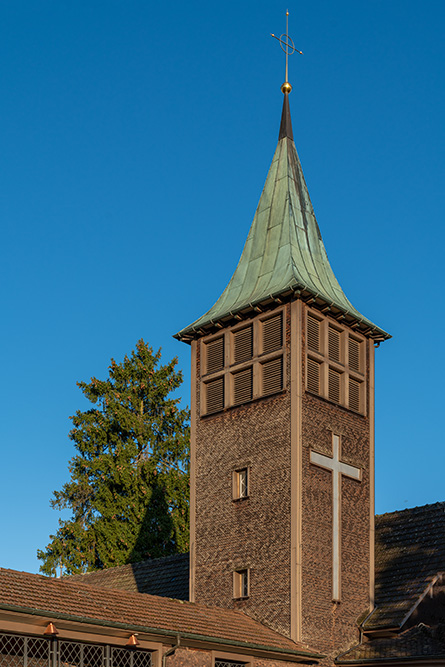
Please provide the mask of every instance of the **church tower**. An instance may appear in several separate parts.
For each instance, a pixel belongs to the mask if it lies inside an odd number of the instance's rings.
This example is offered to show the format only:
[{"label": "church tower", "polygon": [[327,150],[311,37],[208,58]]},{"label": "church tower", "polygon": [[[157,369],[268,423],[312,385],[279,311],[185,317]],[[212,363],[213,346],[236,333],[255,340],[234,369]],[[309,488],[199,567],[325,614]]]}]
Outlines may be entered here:
[{"label": "church tower", "polygon": [[302,641],[329,655],[357,639],[357,617],[368,613],[373,603],[374,439],[374,346],[390,336],[362,315],[349,303],[330,266],[294,144],[289,104],[290,83],[282,86],[284,99],[278,143],[241,258],[231,280],[213,307],[201,318],[177,334],[177,338],[191,344],[192,357],[191,514],[191,600],[238,609],[295,640]]}]

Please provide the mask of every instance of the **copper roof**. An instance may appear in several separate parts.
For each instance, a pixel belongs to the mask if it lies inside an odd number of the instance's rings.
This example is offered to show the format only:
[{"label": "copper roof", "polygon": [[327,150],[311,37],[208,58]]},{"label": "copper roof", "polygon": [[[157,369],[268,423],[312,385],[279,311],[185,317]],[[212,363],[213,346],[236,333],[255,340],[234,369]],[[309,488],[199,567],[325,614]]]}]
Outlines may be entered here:
[{"label": "copper roof", "polygon": [[355,323],[363,333],[378,340],[389,338],[388,334],[358,312],[348,300],[338,282],[330,265],[313,209],[293,139],[287,92],[285,95],[278,143],[260,200],[238,265],[228,285],[213,307],[204,315],[176,335],[180,339],[186,341],[210,331],[217,326],[225,323],[258,307],[273,303],[274,299],[285,296],[298,296],[314,300],[314,306],[327,307],[332,315],[344,318],[347,323]]},{"label": "copper roof", "polygon": [[92,623],[96,622],[114,627],[122,627],[153,633],[160,632],[211,640],[217,640],[234,645],[259,648],[314,658],[319,655],[301,643],[296,643],[261,624],[240,611],[219,608],[144,594],[104,589],[95,586],[0,568],[0,608],[64,618],[75,621]]}]

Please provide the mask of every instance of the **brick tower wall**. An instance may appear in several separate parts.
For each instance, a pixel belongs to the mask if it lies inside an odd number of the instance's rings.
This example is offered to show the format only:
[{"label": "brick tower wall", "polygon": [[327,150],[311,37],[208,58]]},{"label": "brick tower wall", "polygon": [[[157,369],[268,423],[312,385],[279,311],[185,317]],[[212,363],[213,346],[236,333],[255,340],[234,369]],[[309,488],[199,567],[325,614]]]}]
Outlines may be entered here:
[{"label": "brick tower wall", "polygon": [[[305,319],[306,306],[300,302],[286,305],[284,388],[282,393],[246,404],[209,417],[200,417],[200,341],[196,347],[196,359],[194,415],[196,520],[194,552],[194,588],[196,601],[214,605],[240,609],[276,630],[331,656],[358,639],[357,617],[369,608],[371,567],[371,492],[373,487],[372,428],[373,416],[371,370],[371,346],[366,343],[366,416],[361,415],[304,391],[306,366]],[[332,457],[332,433],[341,436],[341,461],[362,469],[362,480],[358,481],[342,476],[341,491],[341,600],[334,603],[332,597],[332,473],[310,463],[310,449]],[[232,500],[232,470],[246,465],[251,465],[250,497],[241,501]],[[233,600],[232,571],[250,567],[250,597],[244,600]],[[291,472],[296,473],[295,460],[298,460],[298,483],[291,479]],[[296,582],[292,599],[292,578]],[[291,321],[294,340],[291,345]],[[301,343],[295,347],[295,336]],[[293,378],[291,399],[291,372]]]},{"label": "brick tower wall", "polygon": [[[302,543],[301,639],[321,652],[330,655],[336,654],[358,639],[357,619],[360,614],[369,610],[372,557],[370,547],[373,537],[371,533],[371,503],[373,499],[373,358],[369,342],[366,348],[366,416],[356,414],[321,398],[303,392],[302,399],[302,495],[301,499],[302,515]],[[310,463],[310,448],[332,457],[332,432],[341,436],[341,461],[362,468],[362,480],[358,481],[342,475],[341,484],[341,512],[340,516],[341,540],[341,594],[339,603],[332,601],[332,520],[333,512],[332,473]],[[305,364],[305,355],[303,346],[303,369]]]},{"label": "brick tower wall", "polygon": [[[238,407],[234,407],[219,415],[199,418],[199,371],[200,349],[198,342],[196,382],[197,401],[195,406],[196,432],[196,486],[195,601],[209,604],[240,609],[285,635],[289,635],[290,617],[290,543],[291,503],[290,492],[290,411],[288,355],[289,339],[289,313],[286,315],[285,389],[282,393]],[[236,501],[232,500],[232,470],[247,463],[250,467],[250,498]],[[250,597],[244,600],[233,600],[233,570],[250,568]]]}]

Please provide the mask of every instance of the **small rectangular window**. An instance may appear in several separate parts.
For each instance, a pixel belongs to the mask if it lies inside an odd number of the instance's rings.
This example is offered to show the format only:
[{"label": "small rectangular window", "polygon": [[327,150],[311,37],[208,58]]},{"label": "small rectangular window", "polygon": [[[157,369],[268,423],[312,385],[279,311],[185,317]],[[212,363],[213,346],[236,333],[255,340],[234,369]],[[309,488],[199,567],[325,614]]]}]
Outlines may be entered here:
[{"label": "small rectangular window", "polygon": [[248,663],[236,661],[232,660],[220,659],[215,658],[214,667],[243,667]]},{"label": "small rectangular window", "polygon": [[239,363],[250,360],[253,355],[253,335],[252,325],[237,331],[233,333],[234,353],[234,363]]},{"label": "small rectangular window", "polygon": [[244,569],[233,572],[233,597],[236,599],[240,599],[249,597],[249,569]]},{"label": "small rectangular window", "polygon": [[249,472],[247,467],[234,471],[233,476],[233,499],[241,499],[249,497]]},{"label": "small rectangular window", "polygon": [[205,345],[206,355],[206,372],[211,373],[216,372],[223,369],[224,365],[224,338],[222,335],[221,337],[211,341]]}]

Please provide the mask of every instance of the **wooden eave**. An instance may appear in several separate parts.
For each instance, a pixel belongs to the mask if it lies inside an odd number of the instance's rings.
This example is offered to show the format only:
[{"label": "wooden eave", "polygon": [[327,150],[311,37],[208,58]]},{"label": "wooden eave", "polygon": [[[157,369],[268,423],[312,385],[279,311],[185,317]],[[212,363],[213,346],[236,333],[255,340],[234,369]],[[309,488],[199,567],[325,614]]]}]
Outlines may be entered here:
[{"label": "wooden eave", "polygon": [[391,338],[391,335],[371,323],[366,318],[360,319],[350,312],[341,309],[331,301],[328,301],[318,294],[314,294],[304,286],[289,286],[287,290],[267,297],[257,302],[250,303],[240,310],[229,313],[216,320],[211,320],[205,324],[196,327],[192,325],[186,330],[181,331],[174,335],[176,339],[189,344],[194,340],[216,332],[224,327],[231,326],[242,320],[250,318],[258,312],[270,310],[281,304],[295,300],[300,299],[312,307],[349,326],[378,344]]}]

